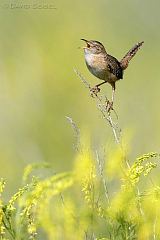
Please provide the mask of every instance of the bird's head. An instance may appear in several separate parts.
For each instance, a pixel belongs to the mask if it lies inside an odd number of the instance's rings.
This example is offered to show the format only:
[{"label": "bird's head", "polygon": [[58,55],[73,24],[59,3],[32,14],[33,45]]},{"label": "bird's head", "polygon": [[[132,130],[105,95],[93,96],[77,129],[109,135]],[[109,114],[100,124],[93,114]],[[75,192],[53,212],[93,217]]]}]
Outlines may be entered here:
[{"label": "bird's head", "polygon": [[85,41],[86,45],[84,48],[83,46],[83,48],[85,52],[85,53],[90,54],[96,54],[105,53],[106,51],[103,45],[101,45],[103,44],[97,41],[93,40],[80,39],[83,41]]}]

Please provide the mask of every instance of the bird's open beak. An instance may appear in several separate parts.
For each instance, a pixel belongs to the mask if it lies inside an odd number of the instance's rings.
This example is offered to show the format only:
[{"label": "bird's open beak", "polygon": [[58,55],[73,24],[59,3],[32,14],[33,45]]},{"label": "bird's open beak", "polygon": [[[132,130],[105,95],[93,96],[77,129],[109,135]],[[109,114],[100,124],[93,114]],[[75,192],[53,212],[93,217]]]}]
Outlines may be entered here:
[{"label": "bird's open beak", "polygon": [[84,47],[83,46],[84,50],[86,48],[90,48],[90,46],[89,41],[85,39],[81,39],[83,42],[84,40],[87,45]]}]

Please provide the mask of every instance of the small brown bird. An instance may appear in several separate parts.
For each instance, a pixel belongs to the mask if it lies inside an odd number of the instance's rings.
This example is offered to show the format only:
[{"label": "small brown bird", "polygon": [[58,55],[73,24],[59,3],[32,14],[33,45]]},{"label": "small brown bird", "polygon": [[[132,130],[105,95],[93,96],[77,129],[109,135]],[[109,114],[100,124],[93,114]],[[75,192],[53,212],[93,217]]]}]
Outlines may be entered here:
[{"label": "small brown bird", "polygon": [[127,68],[130,61],[144,42],[143,41],[138,43],[132,48],[129,50],[127,54],[123,57],[121,61],[119,61],[114,57],[108,54],[105,49],[103,45],[100,42],[93,40],[80,39],[86,42],[86,46],[84,47],[85,61],[88,68],[91,73],[95,76],[104,81],[101,83],[96,85],[92,90],[97,94],[100,90],[100,86],[107,82],[111,84],[112,88],[112,100],[110,103],[110,109],[113,109],[114,96],[115,92],[115,82],[121,79],[123,79],[123,73],[126,68]]}]

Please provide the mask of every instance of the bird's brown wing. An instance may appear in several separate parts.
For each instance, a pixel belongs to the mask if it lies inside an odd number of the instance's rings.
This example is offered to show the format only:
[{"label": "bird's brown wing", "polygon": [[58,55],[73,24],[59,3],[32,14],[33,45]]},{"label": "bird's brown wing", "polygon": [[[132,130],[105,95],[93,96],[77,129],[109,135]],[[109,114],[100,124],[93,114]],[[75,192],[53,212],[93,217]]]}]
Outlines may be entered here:
[{"label": "bird's brown wing", "polygon": [[123,77],[123,71],[119,62],[117,59],[110,55],[105,56],[107,57],[108,68],[110,72],[116,76],[118,80],[119,79],[122,79]]}]

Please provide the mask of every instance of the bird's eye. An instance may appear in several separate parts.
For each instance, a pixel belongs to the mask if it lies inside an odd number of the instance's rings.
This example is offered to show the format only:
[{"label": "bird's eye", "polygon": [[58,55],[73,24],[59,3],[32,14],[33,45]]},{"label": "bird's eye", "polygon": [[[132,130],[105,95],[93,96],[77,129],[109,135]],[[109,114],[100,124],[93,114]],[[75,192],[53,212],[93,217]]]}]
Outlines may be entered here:
[{"label": "bird's eye", "polygon": [[90,48],[90,46],[87,42],[87,48]]}]

